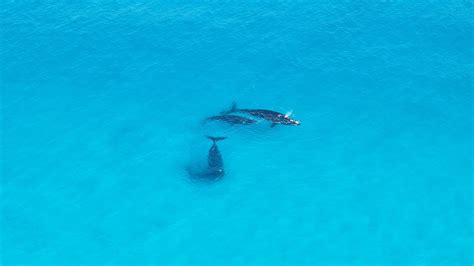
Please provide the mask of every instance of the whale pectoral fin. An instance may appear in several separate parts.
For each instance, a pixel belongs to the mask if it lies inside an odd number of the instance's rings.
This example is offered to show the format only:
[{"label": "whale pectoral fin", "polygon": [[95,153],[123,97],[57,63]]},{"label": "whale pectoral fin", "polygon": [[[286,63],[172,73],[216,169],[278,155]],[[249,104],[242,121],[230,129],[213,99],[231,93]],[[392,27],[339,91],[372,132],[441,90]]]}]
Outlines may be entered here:
[{"label": "whale pectoral fin", "polygon": [[272,128],[276,126],[278,124],[276,123],[272,123],[270,127]]}]

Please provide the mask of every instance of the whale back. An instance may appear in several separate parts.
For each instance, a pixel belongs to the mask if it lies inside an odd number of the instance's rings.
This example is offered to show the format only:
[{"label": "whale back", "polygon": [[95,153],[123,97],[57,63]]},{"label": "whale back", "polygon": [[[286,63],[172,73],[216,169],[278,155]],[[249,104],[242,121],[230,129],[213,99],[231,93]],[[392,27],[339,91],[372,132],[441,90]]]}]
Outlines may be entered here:
[{"label": "whale back", "polygon": [[213,140],[213,143],[208,153],[208,167],[209,175],[214,176],[220,176],[224,175],[224,169],[222,157],[218,147],[216,143],[217,141],[225,139],[225,137],[207,137],[212,140]]},{"label": "whale back", "polygon": [[209,151],[208,158],[208,164],[209,168],[222,168],[223,166],[223,162],[222,157],[219,150],[217,145],[214,143],[211,147]]}]

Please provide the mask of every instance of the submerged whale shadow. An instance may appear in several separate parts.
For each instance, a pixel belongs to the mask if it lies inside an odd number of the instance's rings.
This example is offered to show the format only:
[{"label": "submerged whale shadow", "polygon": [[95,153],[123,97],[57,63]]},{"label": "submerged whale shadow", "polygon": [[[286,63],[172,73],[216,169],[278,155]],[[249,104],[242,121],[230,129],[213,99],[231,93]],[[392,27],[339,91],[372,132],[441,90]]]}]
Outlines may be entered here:
[{"label": "submerged whale shadow", "polygon": [[223,160],[217,145],[217,142],[225,139],[227,137],[216,137],[206,136],[214,142],[208,152],[208,156],[207,167],[202,164],[194,164],[188,165],[185,169],[192,180],[197,181],[216,181],[221,179],[225,175],[224,169]]},{"label": "submerged whale shadow", "polygon": [[185,170],[189,178],[192,182],[206,183],[219,181],[222,178],[219,176],[215,176],[211,175],[207,167],[202,163],[194,163],[185,167]]}]

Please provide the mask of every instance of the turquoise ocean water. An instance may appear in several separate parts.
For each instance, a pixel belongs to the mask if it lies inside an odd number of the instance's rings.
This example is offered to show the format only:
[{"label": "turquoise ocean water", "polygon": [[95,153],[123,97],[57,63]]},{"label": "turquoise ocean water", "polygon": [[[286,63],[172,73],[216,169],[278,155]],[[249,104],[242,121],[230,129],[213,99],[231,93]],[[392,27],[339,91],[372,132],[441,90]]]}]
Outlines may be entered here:
[{"label": "turquoise ocean water", "polygon": [[[379,0],[347,1],[312,0],[294,1],[57,1],[0,1],[1,147],[1,264],[195,264],[206,265],[293,264],[469,265],[473,264],[473,134],[472,130],[473,72],[473,2],[468,0],[426,1]],[[272,128],[265,121],[249,127],[232,127],[218,123],[202,124],[204,118],[229,108],[234,100],[243,108],[265,108],[285,113],[291,111],[302,123],[300,127],[279,126]],[[190,165],[204,165],[211,142],[203,136],[210,134],[229,137],[219,144],[227,173],[221,181],[209,183],[193,182],[185,170]]]}]

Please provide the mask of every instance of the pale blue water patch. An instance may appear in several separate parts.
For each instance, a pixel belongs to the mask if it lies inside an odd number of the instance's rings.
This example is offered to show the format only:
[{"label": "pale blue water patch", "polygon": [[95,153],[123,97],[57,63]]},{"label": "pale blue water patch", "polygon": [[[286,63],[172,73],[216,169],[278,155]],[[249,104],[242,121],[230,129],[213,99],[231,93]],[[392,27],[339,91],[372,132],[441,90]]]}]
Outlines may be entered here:
[{"label": "pale blue water patch", "polygon": [[[472,265],[473,232],[472,197],[473,2],[449,0],[418,3],[401,1],[206,1],[186,3],[179,1],[138,2],[134,1],[1,1],[1,23],[0,70],[1,78],[1,264],[21,264],[237,264],[431,264]],[[290,112],[303,123],[300,127],[278,126],[272,129],[266,121],[247,128],[202,123],[206,117],[228,109],[234,100],[243,108],[266,108],[284,113]],[[224,160],[226,175],[218,182],[203,184],[191,181],[185,170],[189,165],[204,164],[211,142],[203,136],[211,134],[229,137],[218,144]]]}]

